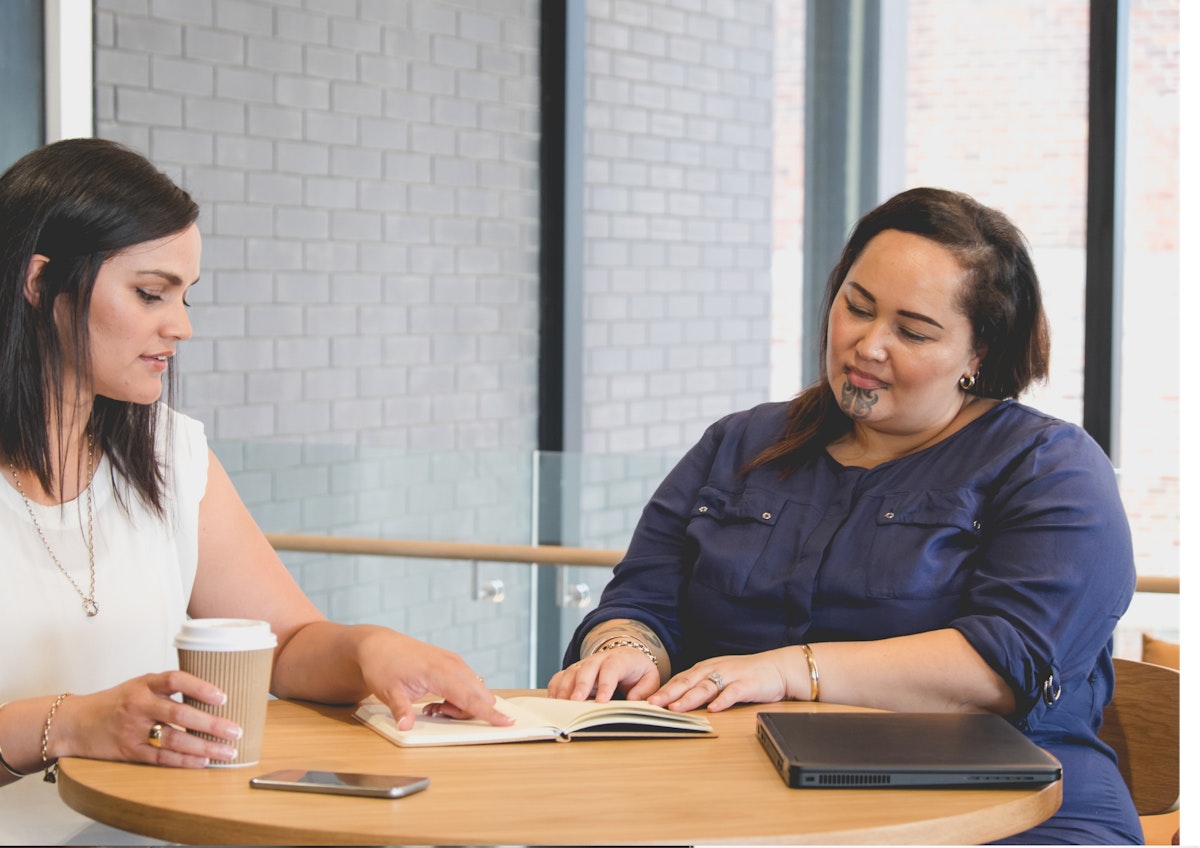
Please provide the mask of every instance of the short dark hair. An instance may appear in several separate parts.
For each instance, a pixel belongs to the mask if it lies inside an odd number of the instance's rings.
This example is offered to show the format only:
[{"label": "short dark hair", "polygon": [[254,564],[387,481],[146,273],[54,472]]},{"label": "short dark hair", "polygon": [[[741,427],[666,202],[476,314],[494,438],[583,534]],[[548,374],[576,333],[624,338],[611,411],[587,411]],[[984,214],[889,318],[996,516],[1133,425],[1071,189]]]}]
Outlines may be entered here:
[{"label": "short dark hair", "polygon": [[1047,378],[1049,361],[1049,330],[1036,274],[1024,235],[1003,213],[988,207],[964,193],[923,186],[902,192],[864,215],[856,225],[827,281],[822,304],[820,339],[821,377],[793,400],[784,436],[749,463],[749,468],[779,462],[786,472],[848,431],[852,423],[838,407],[824,371],[830,315],[837,294],[849,270],[873,238],[887,230],[896,230],[928,238],[950,251],[969,274],[958,305],[971,323],[975,351],[984,353],[971,393],[997,399],[1020,396],[1032,383]]},{"label": "short dark hair", "polygon": [[[88,313],[98,271],[107,259],[131,246],[180,232],[197,221],[199,210],[192,197],[140,154],[113,141],[89,138],[62,140],[37,149],[18,160],[0,178],[0,375],[0,449],[13,462],[34,472],[47,490],[51,487],[53,463],[65,461],[65,455],[50,457],[48,426],[53,419],[63,423],[61,406],[67,362],[75,368],[79,382],[90,381]],[[156,405],[134,404],[97,396],[89,425],[97,446],[108,454],[115,474],[125,477],[147,504],[162,513],[164,477],[154,452]],[[50,259],[39,274],[40,296],[34,305],[25,296],[25,279],[33,257],[40,254]],[[168,369],[168,399],[174,396],[175,384]],[[56,305],[67,326],[61,329],[55,319]]]}]

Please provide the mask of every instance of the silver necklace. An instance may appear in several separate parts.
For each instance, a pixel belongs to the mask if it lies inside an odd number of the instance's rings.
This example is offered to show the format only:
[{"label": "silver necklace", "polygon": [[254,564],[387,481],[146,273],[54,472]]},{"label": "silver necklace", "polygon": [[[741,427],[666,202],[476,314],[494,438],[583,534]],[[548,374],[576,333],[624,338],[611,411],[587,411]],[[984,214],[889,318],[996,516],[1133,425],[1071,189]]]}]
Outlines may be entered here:
[{"label": "silver necklace", "polygon": [[10,469],[17,489],[45,549],[57,568],[70,583],[80,597],[86,616],[92,617],[98,614],[99,609],[95,599],[95,568],[93,522],[93,490],[92,486],[93,466],[93,442],[90,432],[88,438],[88,482],[86,490],[88,522],[86,539],[88,552],[90,581],[89,592],[86,596],[76,582],[62,565],[53,551],[25,493],[17,473],[16,464],[10,461]]}]

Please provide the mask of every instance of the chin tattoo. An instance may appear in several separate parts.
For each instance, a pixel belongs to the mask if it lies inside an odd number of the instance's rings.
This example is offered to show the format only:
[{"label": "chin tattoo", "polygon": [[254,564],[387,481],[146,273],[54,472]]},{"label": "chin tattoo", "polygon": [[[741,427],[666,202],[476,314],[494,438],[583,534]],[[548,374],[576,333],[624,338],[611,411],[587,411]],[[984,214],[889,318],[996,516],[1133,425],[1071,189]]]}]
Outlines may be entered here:
[{"label": "chin tattoo", "polygon": [[875,390],[866,390],[857,388],[847,382],[842,385],[840,399],[840,407],[851,419],[858,420],[866,418],[870,414],[872,407],[878,403],[879,397]]}]

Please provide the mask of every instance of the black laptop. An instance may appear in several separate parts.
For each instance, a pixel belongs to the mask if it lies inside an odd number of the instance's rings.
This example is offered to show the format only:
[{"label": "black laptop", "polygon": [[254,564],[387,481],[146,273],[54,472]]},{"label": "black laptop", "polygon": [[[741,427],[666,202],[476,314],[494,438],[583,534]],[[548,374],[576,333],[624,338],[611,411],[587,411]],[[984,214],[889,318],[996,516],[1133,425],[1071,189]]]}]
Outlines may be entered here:
[{"label": "black laptop", "polygon": [[764,711],[757,714],[757,734],[760,742],[789,788],[941,787],[958,786],[981,787],[1034,786],[1061,779],[1061,764],[1001,717],[995,714],[856,712],[789,713]]}]

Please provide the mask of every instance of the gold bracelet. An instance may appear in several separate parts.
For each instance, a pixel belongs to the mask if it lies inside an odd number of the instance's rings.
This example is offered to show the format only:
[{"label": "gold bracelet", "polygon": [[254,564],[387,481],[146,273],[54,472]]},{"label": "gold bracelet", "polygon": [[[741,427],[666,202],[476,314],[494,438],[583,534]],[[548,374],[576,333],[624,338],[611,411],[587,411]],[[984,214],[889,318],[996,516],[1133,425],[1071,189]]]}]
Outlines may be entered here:
[{"label": "gold bracelet", "polygon": [[53,718],[58,707],[71,693],[67,692],[58,696],[52,705],[45,720],[42,736],[41,753],[43,766],[45,770],[43,781],[49,783],[56,783],[57,775],[57,758],[53,763],[49,762],[48,753],[48,738]]},{"label": "gold bracelet", "polygon": [[820,678],[818,669],[813,651],[807,643],[800,643],[800,647],[804,653],[807,661],[811,687],[810,702],[818,702],[820,699]]},{"label": "gold bracelet", "polygon": [[[4,759],[2,749],[0,749],[0,766],[11,775],[18,778],[25,777],[33,772],[20,772],[15,769]],[[3,710],[7,703],[3,704],[0,704],[0,710]]]},{"label": "gold bracelet", "polygon": [[639,640],[626,636],[616,636],[605,640],[598,645],[591,653],[593,655],[606,651],[622,647],[632,647],[644,653],[656,667],[658,664],[658,658],[649,647]]}]

